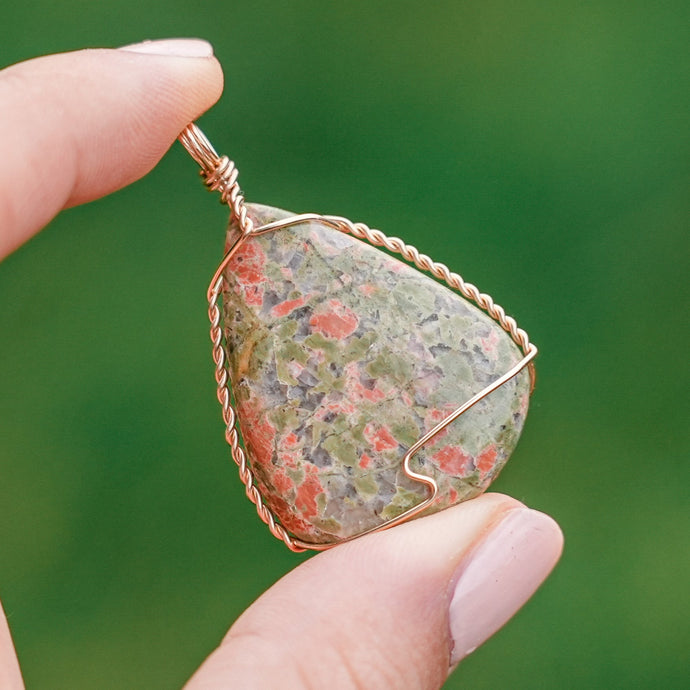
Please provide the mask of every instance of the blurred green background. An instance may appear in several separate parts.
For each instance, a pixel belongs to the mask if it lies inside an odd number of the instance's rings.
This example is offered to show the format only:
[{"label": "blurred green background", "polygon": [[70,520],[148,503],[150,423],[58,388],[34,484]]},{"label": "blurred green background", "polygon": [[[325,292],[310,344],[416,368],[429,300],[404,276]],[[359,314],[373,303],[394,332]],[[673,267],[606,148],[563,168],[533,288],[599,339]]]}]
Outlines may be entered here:
[{"label": "blurred green background", "polygon": [[[0,25],[0,61],[5,65],[43,53],[193,34],[211,40],[226,70],[226,95],[200,123],[218,148],[236,160],[249,199],[295,210],[341,214],[404,237],[475,282],[514,315],[540,348],[538,384],[523,440],[495,487],[557,517],[566,533],[565,556],[553,576],[511,624],[461,665],[448,688],[686,688],[690,656],[690,450],[688,420],[689,93],[689,2],[602,1],[570,3],[494,0],[459,2],[346,2],[240,0],[229,2],[5,2]],[[66,213],[0,267],[0,586],[29,688],[167,688],[181,686],[240,612],[273,581],[302,560],[271,537],[246,500],[224,443],[208,345],[205,288],[222,252],[225,211],[202,189],[191,161],[178,144],[149,177],[110,198]]]}]

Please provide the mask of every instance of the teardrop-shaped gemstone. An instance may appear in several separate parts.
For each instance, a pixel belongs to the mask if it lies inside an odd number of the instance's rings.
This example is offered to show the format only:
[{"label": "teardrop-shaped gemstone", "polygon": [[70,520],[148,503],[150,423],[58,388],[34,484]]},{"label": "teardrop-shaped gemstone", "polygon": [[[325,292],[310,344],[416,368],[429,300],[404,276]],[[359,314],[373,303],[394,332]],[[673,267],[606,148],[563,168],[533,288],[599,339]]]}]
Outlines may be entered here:
[{"label": "teardrop-shaped gemstone", "polygon": [[[242,437],[253,471],[265,501],[284,526],[298,538],[313,543],[334,543],[382,524],[425,500],[430,489],[404,475],[401,462],[406,451],[434,426],[521,360],[523,354],[495,321],[448,288],[406,264],[369,245],[320,222],[311,221],[248,238],[241,245],[225,270],[224,319],[231,381]],[[525,369],[449,425],[413,457],[412,468],[437,480],[440,495],[431,512],[479,495],[497,475],[518,441],[528,407],[529,375]],[[256,227],[294,214],[263,206],[247,206]],[[230,225],[228,242],[235,239],[237,229]]]}]

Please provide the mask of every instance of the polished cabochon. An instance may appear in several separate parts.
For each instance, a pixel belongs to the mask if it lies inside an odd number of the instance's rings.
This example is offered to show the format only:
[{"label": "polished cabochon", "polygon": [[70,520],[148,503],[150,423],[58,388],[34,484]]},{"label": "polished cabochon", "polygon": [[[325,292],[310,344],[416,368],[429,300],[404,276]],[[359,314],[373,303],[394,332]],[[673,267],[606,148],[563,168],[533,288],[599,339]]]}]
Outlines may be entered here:
[{"label": "polished cabochon", "polygon": [[[323,544],[341,541],[383,525],[426,499],[429,488],[403,473],[402,458],[411,446],[464,403],[515,366],[524,355],[496,321],[455,292],[407,264],[366,243],[315,219],[244,238],[224,270],[223,316],[230,380],[243,443],[264,501],[286,529],[305,542]],[[433,504],[424,512],[432,512],[479,495],[496,478],[518,441],[527,412],[530,389],[529,373],[524,368],[428,441],[411,459],[412,470],[435,479],[439,492]],[[290,212],[248,203],[246,208],[255,228],[294,216]],[[228,229],[228,248],[236,241],[238,229],[234,220]]]}]

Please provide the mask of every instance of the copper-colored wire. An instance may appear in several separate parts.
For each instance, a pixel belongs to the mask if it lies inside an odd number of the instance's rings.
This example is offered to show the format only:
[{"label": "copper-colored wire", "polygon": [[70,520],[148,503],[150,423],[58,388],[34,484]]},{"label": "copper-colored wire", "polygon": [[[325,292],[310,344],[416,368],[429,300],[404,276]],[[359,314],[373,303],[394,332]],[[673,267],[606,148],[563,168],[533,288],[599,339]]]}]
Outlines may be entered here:
[{"label": "copper-colored wire", "polygon": [[[238,237],[225,255],[212,279],[207,292],[212,348],[218,397],[225,426],[225,436],[248,498],[255,506],[260,519],[267,525],[271,533],[293,551],[324,550],[369,533],[383,530],[406,521],[422,512],[432,504],[439,492],[435,478],[415,472],[410,465],[412,457],[447,426],[488,395],[527,367],[530,375],[530,392],[534,390],[535,378],[534,360],[538,349],[530,342],[526,332],[489,296],[441,263],[436,262],[399,238],[387,236],[380,231],[342,217],[302,214],[254,228],[237,182],[238,172],[233,162],[217,153],[200,129],[192,122],[180,135],[179,140],[199,165],[206,185],[211,191],[220,191],[222,202],[228,204],[240,230]],[[231,258],[248,236],[258,235],[311,221],[317,221],[401,256],[421,270],[430,273],[482,309],[502,327],[523,352],[523,358],[507,372],[463,404],[418,440],[405,454],[402,463],[404,473],[411,479],[427,486],[431,494],[420,503],[393,519],[354,536],[327,544],[311,543],[295,538],[280,524],[265,503],[257,487],[237,430],[237,413],[232,403],[220,311],[218,305],[224,284],[224,272]]]},{"label": "copper-colored wire", "polygon": [[236,218],[242,234],[247,235],[253,230],[253,221],[248,217],[243,195],[237,181],[238,172],[233,161],[229,160],[227,156],[219,156],[203,132],[192,122],[185,129],[178,138],[188,152],[201,168],[200,173],[210,191],[219,191],[221,195],[221,202],[228,205],[234,218]]}]

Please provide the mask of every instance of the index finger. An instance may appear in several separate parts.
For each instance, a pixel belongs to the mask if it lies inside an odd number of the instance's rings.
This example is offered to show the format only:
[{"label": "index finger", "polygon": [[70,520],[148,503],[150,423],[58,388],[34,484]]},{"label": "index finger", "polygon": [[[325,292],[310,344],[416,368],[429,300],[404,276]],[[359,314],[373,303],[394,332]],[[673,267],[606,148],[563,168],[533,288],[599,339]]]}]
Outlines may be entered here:
[{"label": "index finger", "polygon": [[159,160],[184,127],[212,105],[219,98],[223,84],[222,71],[209,43],[197,39],[147,42],[117,50],[97,49],[47,56],[20,63],[0,71],[0,259],[36,232],[63,208],[92,200],[123,187],[147,173]]}]

